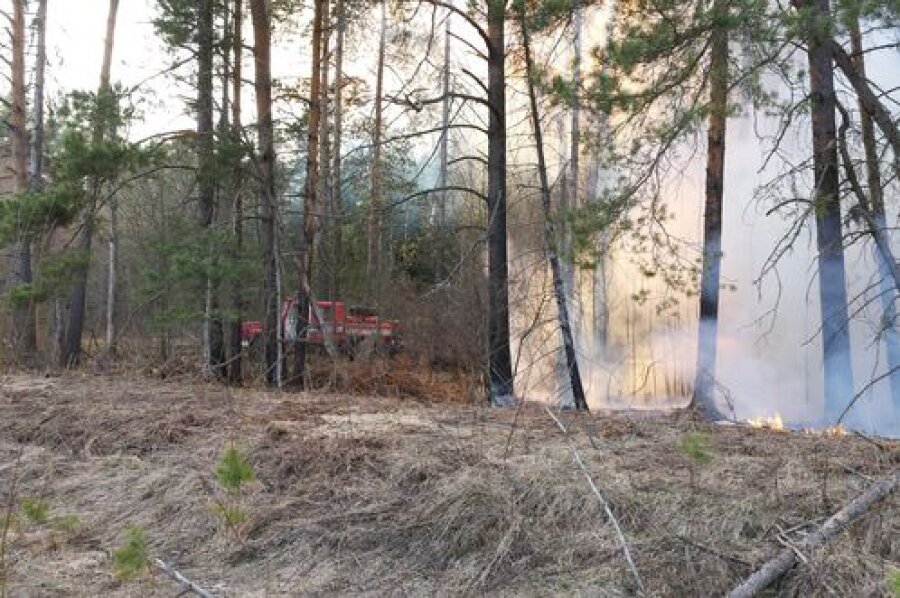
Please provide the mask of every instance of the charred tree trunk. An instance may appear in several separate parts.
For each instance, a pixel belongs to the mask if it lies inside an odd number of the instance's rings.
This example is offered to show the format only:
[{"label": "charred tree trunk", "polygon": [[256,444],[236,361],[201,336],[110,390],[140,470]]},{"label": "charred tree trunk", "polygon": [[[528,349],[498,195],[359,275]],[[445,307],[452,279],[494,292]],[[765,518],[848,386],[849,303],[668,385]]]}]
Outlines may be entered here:
[{"label": "charred tree trunk", "polygon": [[541,200],[544,217],[544,229],[546,249],[551,268],[554,291],[568,374],[575,408],[580,411],[587,411],[588,409],[577,360],[573,335],[569,316],[564,276],[561,264],[554,248],[554,230],[551,207],[551,194],[543,146],[543,139],[534,80],[535,76],[525,13],[523,9],[520,16],[530,108],[538,162],[538,171],[540,182]]},{"label": "charred tree trunk", "polygon": [[[232,91],[231,114],[231,144],[241,143],[242,104],[241,99],[242,83],[243,37],[243,0],[234,0],[232,24],[232,58],[231,77]],[[246,307],[243,297],[241,281],[233,280],[231,288],[233,316],[229,324],[229,340],[230,346],[228,378],[231,384],[240,384],[243,378],[241,332],[243,314]],[[243,174],[240,162],[235,160],[231,173],[233,254],[235,260],[243,254],[243,201],[242,194]]]},{"label": "charred tree trunk", "polygon": [[841,219],[835,110],[836,103],[830,34],[827,29],[830,18],[830,0],[810,0],[805,4],[809,7],[808,22],[808,53],[812,110],[812,128],[816,226],[817,232],[819,292],[821,309],[824,362],[825,417],[828,422],[835,421],[853,396],[853,381]]},{"label": "charred tree trunk", "polygon": [[[709,110],[703,245],[703,258],[701,278],[697,360],[692,404],[707,420],[721,419],[722,415],[715,405],[715,388],[718,320],[722,243],[722,222],[724,183],[724,169],[729,75],[728,70],[728,36],[726,28],[720,25],[712,31],[709,82],[710,104]],[[718,22],[723,18],[728,8],[727,0],[715,0],[712,9]]]},{"label": "charred tree trunk", "polygon": [[383,197],[384,175],[382,161],[382,141],[383,87],[387,18],[386,0],[382,0],[381,6],[379,46],[376,71],[375,94],[375,112],[373,130],[373,152],[372,156],[371,193],[368,218],[366,284],[367,282],[367,301],[371,306],[376,302],[381,265],[381,224]]},{"label": "charred tree trunk", "polygon": [[297,260],[298,279],[296,304],[298,309],[297,328],[294,343],[294,362],[293,385],[303,385],[306,372],[306,340],[309,324],[308,318],[311,302],[308,290],[310,284],[313,264],[313,253],[318,213],[319,139],[321,111],[321,65],[324,7],[326,0],[315,0],[312,40],[310,104],[309,111],[306,174],[304,193],[303,226],[300,236]]},{"label": "charred tree trunk", "polygon": [[[893,406],[900,412],[900,340],[896,326],[897,315],[894,300],[900,289],[891,271],[897,267],[893,256],[878,248],[879,243],[876,238],[875,258],[878,264],[881,278],[882,336],[886,348],[888,369],[892,372],[890,376],[890,387]],[[878,152],[875,136],[873,120],[866,109],[864,103],[860,101],[860,117],[865,158],[869,205],[873,222],[873,236],[880,235],[886,237],[888,233]],[[861,78],[866,79],[866,73],[862,39],[858,19],[853,20],[850,30],[851,47],[857,73]],[[885,239],[881,244],[889,251],[890,243]],[[891,279],[895,280],[894,285],[890,284]]]},{"label": "charred tree trunk", "polygon": [[256,107],[258,122],[258,175],[260,187],[261,221],[261,252],[265,276],[264,289],[266,310],[263,328],[264,335],[265,375],[267,384],[274,387],[277,383],[278,351],[276,335],[279,313],[277,282],[275,232],[274,135],[272,112],[271,51],[271,9],[268,0],[251,0],[250,5],[254,39]]},{"label": "charred tree trunk", "polygon": [[488,356],[489,400],[493,405],[506,406],[514,403],[514,391],[510,344],[508,278],[506,170],[505,37],[506,0],[487,0],[488,44],[488,95],[489,113],[488,140],[488,190],[487,194],[488,264],[488,292],[489,296],[488,333]]},{"label": "charred tree trunk", "polygon": [[[10,29],[12,53],[11,69],[12,95],[12,103],[8,123],[12,149],[12,157],[15,174],[15,189],[17,193],[23,193],[29,190],[29,143],[27,125],[27,111],[25,67],[25,0],[14,0]],[[36,326],[34,300],[30,297],[26,297],[21,304],[17,304],[13,316],[13,339],[18,359],[27,364],[33,361],[36,351]],[[31,240],[29,232],[23,228],[19,233],[19,238],[14,250],[13,281],[15,285],[27,286],[33,284]]]},{"label": "charred tree trunk", "polygon": [[[66,339],[63,366],[74,366],[79,364],[81,356],[81,346],[86,308],[87,281],[94,225],[94,213],[99,192],[100,183],[95,177],[88,182],[88,203],[84,209],[82,228],[76,243],[76,250],[83,253],[85,261],[73,273],[74,282],[70,299],[70,316]],[[106,34],[98,95],[98,101],[102,103],[110,99],[111,92],[110,81],[111,65],[119,0],[110,0],[106,29]],[[102,144],[106,136],[108,125],[104,116],[104,110],[99,110],[100,115],[93,125],[92,142],[95,146]]]}]

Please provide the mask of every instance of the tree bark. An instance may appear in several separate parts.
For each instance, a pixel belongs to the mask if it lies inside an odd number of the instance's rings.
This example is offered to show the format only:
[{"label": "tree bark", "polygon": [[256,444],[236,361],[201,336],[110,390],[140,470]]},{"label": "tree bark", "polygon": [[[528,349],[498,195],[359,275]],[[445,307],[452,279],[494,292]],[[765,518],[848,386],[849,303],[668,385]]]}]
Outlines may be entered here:
[{"label": "tree bark", "polygon": [[449,135],[451,97],[450,92],[450,60],[451,38],[450,26],[452,18],[452,12],[448,11],[445,22],[443,68],[442,77],[442,103],[441,132],[439,154],[439,188],[443,190],[437,194],[434,218],[434,226],[436,234],[434,253],[434,275],[435,283],[439,284],[444,278],[444,247],[446,243],[446,225],[447,203],[450,197],[446,189],[448,185]]},{"label": "tree bark", "polygon": [[[231,77],[232,91],[231,114],[231,144],[240,144],[242,129],[242,100],[243,20],[243,0],[234,0],[232,24],[232,58]],[[242,381],[242,351],[241,336],[242,318],[246,307],[243,297],[241,280],[233,280],[231,292],[234,315],[229,324],[229,335],[230,347],[228,376],[230,383],[239,385]],[[243,174],[240,162],[236,160],[231,170],[232,211],[233,256],[236,262],[243,253],[243,203],[242,192]]]},{"label": "tree bark", "polygon": [[303,225],[300,236],[297,257],[298,280],[296,305],[298,310],[297,327],[294,343],[294,368],[292,384],[296,386],[302,386],[305,380],[306,370],[306,340],[309,324],[309,317],[311,298],[306,290],[312,277],[314,240],[317,228],[319,160],[319,139],[321,111],[321,65],[324,7],[325,0],[315,0],[312,37],[311,66],[311,77],[306,172],[303,214]]},{"label": "tree bark", "polygon": [[380,2],[380,29],[375,88],[375,112],[373,130],[373,147],[371,171],[371,193],[368,218],[366,279],[367,285],[367,302],[372,306],[376,302],[379,283],[381,260],[381,215],[383,200],[384,175],[382,162],[383,88],[387,17],[386,0]]},{"label": "tree bark", "polygon": [[277,369],[279,365],[276,333],[279,317],[275,234],[274,135],[272,112],[271,51],[271,9],[268,0],[251,0],[250,5],[254,39],[256,107],[258,122],[258,160],[261,213],[261,248],[263,267],[265,274],[264,289],[266,310],[263,329],[264,336],[265,376],[268,386],[275,386],[278,382]]},{"label": "tree bark", "polygon": [[[15,174],[15,189],[17,193],[26,193],[29,189],[29,143],[27,125],[27,111],[25,67],[25,0],[14,0],[10,29],[12,56],[11,66],[12,102],[8,123],[11,142],[12,157]],[[19,361],[29,364],[33,361],[36,351],[36,326],[34,300],[29,297],[15,307],[13,317],[13,341]],[[30,234],[23,228],[14,249],[13,282],[15,286],[27,286],[33,284],[32,256]]]},{"label": "tree bark", "polygon": [[505,32],[506,0],[487,0],[488,82],[489,123],[488,130],[488,182],[487,203],[488,233],[488,280],[489,306],[488,323],[489,355],[488,359],[489,399],[492,404],[498,406],[507,406],[514,403],[514,388],[510,345],[508,275],[506,172]]},{"label": "tree bark", "polygon": [[[887,239],[880,241],[876,238],[875,257],[878,264],[881,278],[882,338],[885,344],[887,356],[887,366],[891,372],[890,383],[892,402],[896,410],[900,414],[900,339],[896,327],[896,310],[893,299],[900,290],[900,282],[894,274],[897,269],[896,262],[890,252],[890,244]],[[885,210],[879,158],[872,118],[866,109],[864,103],[860,100],[860,117],[865,157],[869,204],[874,222],[872,228],[873,236],[888,237],[888,228]],[[858,19],[854,19],[850,28],[851,47],[856,71],[861,79],[866,79],[866,73],[862,39]],[[894,279],[893,288],[889,282]]]},{"label": "tree bark", "polygon": [[[724,171],[729,73],[728,33],[724,26],[718,26],[711,32],[710,57],[710,79],[709,83],[710,111],[708,122],[708,136],[703,245],[703,260],[701,278],[697,360],[692,403],[706,419],[714,420],[723,418],[715,404],[717,340],[722,244],[722,221],[724,186]],[[717,21],[724,17],[728,9],[727,0],[716,0],[711,8]]]},{"label": "tree bark", "polygon": [[551,206],[551,194],[543,146],[543,139],[534,80],[535,76],[525,12],[521,10],[520,21],[525,59],[527,85],[538,164],[538,171],[540,182],[541,200],[544,217],[544,232],[546,249],[551,269],[554,291],[557,307],[560,330],[562,337],[567,370],[575,407],[578,411],[589,411],[583,387],[577,360],[573,335],[569,317],[565,284],[562,268],[554,247],[555,236]]},{"label": "tree bark", "polygon": [[314,253],[320,257],[318,274],[319,288],[328,289],[327,298],[334,299],[330,287],[332,277],[330,260],[331,254],[328,245],[334,224],[333,213],[331,167],[331,147],[329,115],[330,93],[329,79],[330,75],[330,42],[332,29],[330,10],[330,1],[323,4],[323,36],[320,61],[321,65],[320,113],[319,150],[319,158],[320,172],[318,178],[318,192],[319,204],[325,208],[327,218],[322,219],[322,225],[314,240],[315,248]]},{"label": "tree bark", "polygon": [[[212,246],[211,236],[215,215],[216,197],[213,80],[214,42],[214,11],[213,0],[200,0],[198,8],[198,72],[197,121],[198,143],[197,150],[198,160],[199,224],[207,234],[207,257],[212,261],[218,249]],[[203,344],[204,366],[208,374],[218,378],[223,376],[224,352],[223,333],[221,319],[218,314],[217,285],[212,275],[207,273],[203,314]]]},{"label": "tree bark", "polygon": [[346,20],[344,0],[337,0],[335,9],[337,30],[335,53],[334,106],[334,150],[333,155],[331,193],[332,241],[332,273],[331,288],[332,298],[338,299],[341,295],[342,251],[343,237],[342,232],[344,211],[343,202],[341,172],[342,163],[341,159],[343,104],[343,61]]},{"label": "tree bark", "polygon": [[812,130],[818,260],[818,272],[824,363],[825,418],[827,422],[835,421],[853,396],[853,381],[841,222],[840,193],[835,112],[836,100],[830,35],[823,26],[830,17],[830,0],[810,0],[808,20],[808,54],[812,103]]},{"label": "tree bark", "polygon": [[45,126],[44,116],[45,102],[45,76],[47,60],[46,45],[47,11],[48,0],[38,0],[35,22],[37,36],[35,54],[35,70],[33,103],[32,110],[34,123],[31,139],[29,170],[29,187],[32,192],[38,192],[43,191]]},{"label": "tree bark", "polygon": [[[81,346],[86,308],[87,281],[94,225],[94,213],[99,192],[100,182],[94,177],[88,183],[88,204],[84,209],[82,228],[75,248],[83,253],[85,261],[73,273],[74,282],[70,299],[70,319],[66,337],[65,350],[62,363],[63,367],[79,365],[81,356]],[[110,0],[106,28],[106,33],[98,94],[98,101],[102,102],[111,94],[110,77],[116,22],[119,0]],[[103,143],[107,132],[108,124],[102,114],[93,125],[92,144],[97,146]]]},{"label": "tree bark", "polygon": [[769,586],[790,570],[798,561],[797,553],[808,554],[823,545],[855,521],[867,513],[872,506],[895,491],[900,483],[900,473],[895,473],[873,485],[841,509],[830,518],[815,532],[793,546],[783,549],[776,557],[769,561],[728,594],[728,598],[748,598],[754,596]]}]

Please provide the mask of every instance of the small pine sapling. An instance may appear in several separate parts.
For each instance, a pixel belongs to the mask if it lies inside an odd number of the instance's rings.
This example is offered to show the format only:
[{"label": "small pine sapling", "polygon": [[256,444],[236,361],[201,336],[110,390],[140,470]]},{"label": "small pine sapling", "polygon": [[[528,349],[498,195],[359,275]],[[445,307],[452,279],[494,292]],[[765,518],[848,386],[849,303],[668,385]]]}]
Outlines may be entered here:
[{"label": "small pine sapling", "polygon": [[242,493],[244,486],[255,479],[255,473],[253,467],[236,447],[228,446],[220,458],[216,468],[216,478],[218,483],[225,491],[227,498],[223,500],[216,500],[215,511],[222,519],[230,535],[235,539],[240,538],[243,526],[247,519],[247,513],[242,504]]},{"label": "small pine sapling", "polygon": [[117,577],[121,579],[128,579],[148,570],[150,562],[148,554],[148,541],[142,528],[132,525],[125,530],[125,543],[114,551],[113,558]]},{"label": "small pine sapling", "polygon": [[891,596],[895,598],[900,598],[900,569],[894,569],[888,574],[887,581],[888,590]]},{"label": "small pine sapling", "polygon": [[48,522],[50,518],[50,507],[48,503],[41,499],[35,499],[24,497],[21,501],[20,509],[25,518],[32,523],[39,524],[43,524]]},{"label": "small pine sapling", "polygon": [[679,450],[687,457],[689,465],[690,481],[691,488],[694,490],[698,468],[710,462],[712,458],[711,450],[712,450],[710,438],[708,434],[703,432],[692,432],[682,437],[679,446]]}]

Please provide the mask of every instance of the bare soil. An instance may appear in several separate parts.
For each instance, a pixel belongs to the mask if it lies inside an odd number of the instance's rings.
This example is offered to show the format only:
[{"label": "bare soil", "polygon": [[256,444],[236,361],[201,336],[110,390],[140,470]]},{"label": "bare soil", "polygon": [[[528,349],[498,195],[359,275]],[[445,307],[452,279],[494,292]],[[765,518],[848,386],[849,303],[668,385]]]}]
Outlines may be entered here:
[{"label": "bare soil", "polygon": [[[632,595],[637,590],[602,508],[574,462],[568,442],[538,405],[515,411],[489,409],[442,395],[441,400],[232,390],[213,385],[122,376],[100,377],[73,373],[49,379],[23,373],[0,378],[0,520],[12,497],[17,517],[8,534],[7,585],[11,596],[174,596],[180,591],[172,580],[150,572],[128,580],[117,579],[111,556],[130,524],[141,527],[149,538],[151,552],[218,596],[353,595]],[[900,443],[890,440],[705,425],[677,415],[596,413],[563,416],[594,480],[608,499],[625,533],[648,595],[720,595],[785,546],[797,540],[872,482],[900,466]],[[887,580],[900,566],[900,509],[895,495],[787,576],[771,592],[781,595],[890,596]],[[238,535],[228,533],[214,506],[224,495],[215,482],[216,460],[230,443],[240,448],[253,465],[257,478],[240,497],[248,516]],[[45,500],[55,516],[77,515],[75,530],[25,520],[19,509],[24,498]],[[709,438],[708,463],[693,463],[680,447],[685,437],[698,431]]]}]

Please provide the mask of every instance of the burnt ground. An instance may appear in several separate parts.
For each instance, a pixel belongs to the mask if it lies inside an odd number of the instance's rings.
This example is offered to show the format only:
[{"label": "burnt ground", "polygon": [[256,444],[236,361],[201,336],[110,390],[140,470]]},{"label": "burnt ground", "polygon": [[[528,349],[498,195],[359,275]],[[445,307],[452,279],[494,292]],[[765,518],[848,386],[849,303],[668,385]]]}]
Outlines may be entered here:
[{"label": "burnt ground", "polygon": [[[111,556],[130,524],[141,527],[150,541],[150,556],[161,558],[218,596],[337,594],[631,595],[637,590],[602,508],[573,459],[568,442],[541,408],[531,406],[518,413],[455,402],[224,389],[214,385],[120,376],[100,377],[74,373],[50,379],[21,373],[0,378],[0,526],[9,503],[15,516],[7,534],[6,579],[10,596],[174,596],[178,585],[151,571],[130,579],[118,579]],[[624,529],[647,595],[720,595],[786,545],[794,542],[879,477],[900,466],[900,443],[892,440],[703,425],[682,416],[597,413],[563,416],[590,471]],[[900,511],[896,494],[782,580],[772,594],[888,596],[888,579],[900,566]],[[218,458],[229,443],[241,448],[257,474],[238,500],[248,519],[234,532],[224,526],[215,506],[226,498],[213,475]],[[51,508],[51,521],[37,524],[21,515],[23,500],[43,499]],[[694,462],[682,449],[685,437],[708,439],[707,463]]]}]

